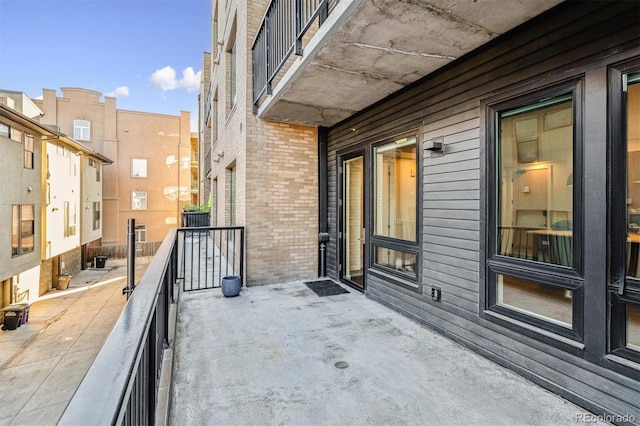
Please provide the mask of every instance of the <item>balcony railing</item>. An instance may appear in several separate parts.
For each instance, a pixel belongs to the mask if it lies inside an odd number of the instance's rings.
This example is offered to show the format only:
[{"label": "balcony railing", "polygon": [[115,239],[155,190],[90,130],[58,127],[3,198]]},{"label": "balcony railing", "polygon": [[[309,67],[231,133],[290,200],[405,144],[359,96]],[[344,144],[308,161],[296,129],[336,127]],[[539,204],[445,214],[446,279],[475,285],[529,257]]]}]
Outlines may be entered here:
[{"label": "balcony railing", "polygon": [[291,54],[302,55],[303,51],[303,37],[317,18],[321,26],[327,16],[329,0],[272,0],[267,9],[265,16],[254,40],[252,48],[253,82],[253,111],[257,114],[258,104],[262,94],[272,94],[272,82]]},{"label": "balcony railing", "polygon": [[203,176],[201,177],[208,178],[211,172],[212,167],[211,164],[211,159],[212,151],[210,147],[209,148],[205,156],[204,165],[203,163],[203,168],[206,172],[200,175]]},{"label": "balcony railing", "polygon": [[227,275],[238,275],[244,278],[244,227],[204,227],[173,229],[167,235],[124,308],[121,315],[59,421],[59,425],[101,424],[124,425],[144,425],[163,424],[164,419],[159,417],[167,414],[155,411],[164,405],[159,404],[159,394],[165,350],[173,347],[173,326],[170,313],[175,307],[175,290],[181,281],[183,291],[220,287],[221,279]]},{"label": "balcony railing", "polygon": [[210,82],[205,103],[204,122],[208,124],[212,117],[211,116],[212,99],[213,95],[213,86]]},{"label": "balcony railing", "polygon": [[204,227],[210,225],[211,212],[182,212],[181,215],[182,220],[181,227]]}]

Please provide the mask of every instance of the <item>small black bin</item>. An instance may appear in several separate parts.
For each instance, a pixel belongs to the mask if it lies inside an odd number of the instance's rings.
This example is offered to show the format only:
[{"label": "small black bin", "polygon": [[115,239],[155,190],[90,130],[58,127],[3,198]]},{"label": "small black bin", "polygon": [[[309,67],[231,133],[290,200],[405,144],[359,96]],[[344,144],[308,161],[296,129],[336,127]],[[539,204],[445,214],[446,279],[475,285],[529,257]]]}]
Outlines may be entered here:
[{"label": "small black bin", "polygon": [[25,307],[20,305],[10,305],[2,309],[3,314],[3,321],[2,330],[14,330],[21,325],[23,314],[24,316]]},{"label": "small black bin", "polygon": [[98,268],[105,268],[107,256],[96,256],[95,259],[95,267]]}]

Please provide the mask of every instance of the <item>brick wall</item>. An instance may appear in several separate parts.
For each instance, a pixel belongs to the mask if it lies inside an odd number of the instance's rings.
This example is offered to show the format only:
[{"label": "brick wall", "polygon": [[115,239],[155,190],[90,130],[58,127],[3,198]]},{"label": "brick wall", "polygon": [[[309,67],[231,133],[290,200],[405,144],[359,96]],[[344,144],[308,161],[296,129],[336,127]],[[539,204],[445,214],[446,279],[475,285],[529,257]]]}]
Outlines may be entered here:
[{"label": "brick wall", "polygon": [[317,276],[318,220],[317,128],[289,124],[263,121],[255,119],[255,125],[248,129],[247,142],[247,264],[249,270],[248,285],[281,282]]},{"label": "brick wall", "polygon": [[[212,148],[212,158],[223,153],[212,165],[212,179],[217,179],[216,216],[218,225],[229,224],[229,168],[235,168],[236,214],[235,224],[246,226],[246,281],[250,286],[288,281],[317,276],[318,191],[317,186],[317,129],[312,127],[261,121],[252,112],[251,89],[251,43],[263,17],[268,1],[241,2],[237,0],[213,1],[213,7],[217,9],[220,46],[213,42],[212,57],[219,59],[212,72],[213,88],[217,94],[216,123],[218,137]],[[229,85],[229,51],[234,42],[236,46],[236,104],[230,108]]]}]

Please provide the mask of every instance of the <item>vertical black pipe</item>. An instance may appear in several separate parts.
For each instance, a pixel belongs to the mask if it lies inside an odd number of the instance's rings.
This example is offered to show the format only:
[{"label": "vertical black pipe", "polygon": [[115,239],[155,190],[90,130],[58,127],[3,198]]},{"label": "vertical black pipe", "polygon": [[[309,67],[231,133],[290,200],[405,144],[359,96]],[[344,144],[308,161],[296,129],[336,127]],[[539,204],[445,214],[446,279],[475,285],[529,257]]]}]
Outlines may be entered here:
[{"label": "vertical black pipe", "polygon": [[135,287],[135,219],[129,217],[128,222],[127,247],[127,285],[123,292],[125,292],[128,300]]},{"label": "vertical black pipe", "polygon": [[318,214],[319,220],[319,276],[322,277],[326,276],[326,245],[329,241],[328,224],[328,180],[327,175],[328,153],[328,129],[325,127],[318,127],[318,184],[319,210]]}]

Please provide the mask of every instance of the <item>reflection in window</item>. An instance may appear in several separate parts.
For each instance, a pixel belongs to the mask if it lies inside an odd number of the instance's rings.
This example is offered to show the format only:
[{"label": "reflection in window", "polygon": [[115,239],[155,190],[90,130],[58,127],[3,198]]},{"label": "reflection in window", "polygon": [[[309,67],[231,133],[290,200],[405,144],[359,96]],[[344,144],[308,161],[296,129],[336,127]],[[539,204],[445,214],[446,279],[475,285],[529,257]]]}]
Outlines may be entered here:
[{"label": "reflection in window", "polygon": [[416,241],[416,173],[417,169],[416,144],[416,137],[408,137],[383,145],[374,148],[375,165],[374,226],[374,233],[379,236],[383,236],[408,241]]},{"label": "reflection in window", "polygon": [[497,254],[565,266],[572,267],[573,205],[573,103],[570,94],[499,113],[498,158],[499,171],[498,180],[498,219]]},{"label": "reflection in window", "polygon": [[147,208],[147,192],[143,191],[132,191],[132,210],[146,210]]},{"label": "reflection in window", "polygon": [[640,305],[627,305],[627,340],[626,338],[628,348],[640,351]]},{"label": "reflection in window", "polygon": [[93,202],[93,230],[97,230],[100,229],[101,219],[101,203],[99,202]]},{"label": "reflection in window", "polygon": [[136,224],[135,227],[135,241],[136,243],[141,242],[146,242],[147,240],[147,226],[143,224],[140,225]]},{"label": "reflection in window", "polygon": [[12,205],[12,256],[18,256],[27,253],[33,252],[35,248],[35,224],[34,205]]},{"label": "reflection in window", "polygon": [[0,137],[4,137],[8,138],[10,134],[10,126],[6,124],[0,122]]},{"label": "reflection in window", "polygon": [[414,278],[417,276],[416,271],[416,256],[415,254],[403,252],[382,247],[375,247],[375,256],[374,263],[381,266],[388,268],[410,275]]},{"label": "reflection in window", "polygon": [[21,205],[21,250],[22,254],[27,253],[33,252],[35,248],[35,224],[34,205]]},{"label": "reflection in window", "polygon": [[629,77],[629,84],[627,94],[627,206],[627,276],[640,278],[640,268],[638,267],[640,256],[640,74],[636,74]]},{"label": "reflection in window", "polygon": [[12,139],[17,142],[22,142],[22,131],[18,129],[12,127],[10,130],[11,130],[11,139]]},{"label": "reflection in window", "polygon": [[20,253],[20,205],[13,205],[12,208],[12,256],[18,256]]},{"label": "reflection in window", "polygon": [[90,141],[90,122],[87,120],[74,120],[74,139],[82,141]]},{"label": "reflection in window", "polygon": [[502,275],[498,275],[497,298],[497,303],[515,310],[570,328],[572,324],[572,292],[569,290],[561,289],[546,285]]},{"label": "reflection in window", "polygon": [[147,177],[147,160],[145,159],[134,159],[136,158],[132,159],[132,177]]},{"label": "reflection in window", "polygon": [[34,136],[29,134],[25,134],[24,143],[24,167],[28,169],[34,169]]}]

